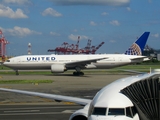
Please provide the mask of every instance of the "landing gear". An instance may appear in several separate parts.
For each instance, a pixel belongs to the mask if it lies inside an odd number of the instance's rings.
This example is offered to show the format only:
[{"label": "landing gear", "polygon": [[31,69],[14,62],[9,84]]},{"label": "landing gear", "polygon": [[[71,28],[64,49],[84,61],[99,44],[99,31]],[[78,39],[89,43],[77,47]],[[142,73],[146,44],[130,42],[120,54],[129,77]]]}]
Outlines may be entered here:
[{"label": "landing gear", "polygon": [[74,68],[76,69],[76,72],[73,72],[73,75],[76,76],[83,76],[84,74],[85,73],[81,72],[81,68],[79,67]]},{"label": "landing gear", "polygon": [[82,72],[73,72],[73,75],[76,76],[83,76],[85,74]]},{"label": "landing gear", "polygon": [[19,74],[18,70],[15,70],[17,76],[18,74],[19,76]]}]

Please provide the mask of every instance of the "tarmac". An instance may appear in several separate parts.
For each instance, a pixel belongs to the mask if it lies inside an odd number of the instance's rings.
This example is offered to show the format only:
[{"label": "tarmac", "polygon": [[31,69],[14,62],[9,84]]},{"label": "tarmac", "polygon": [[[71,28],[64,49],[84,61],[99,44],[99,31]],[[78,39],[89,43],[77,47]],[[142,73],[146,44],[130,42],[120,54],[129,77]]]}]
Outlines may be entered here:
[{"label": "tarmac", "polygon": [[[17,75],[2,75],[0,76],[0,80],[53,80],[53,82],[51,83],[31,84],[0,84],[0,87],[6,88],[19,89],[31,91],[36,91],[46,93],[56,94],[72,96],[81,97],[91,96],[92,97],[103,87],[112,82],[120,78],[130,76],[128,75],[110,75],[106,74],[102,75],[93,75],[77,76],[65,75],[67,74],[63,75],[21,75],[15,76]],[[38,102],[51,102],[51,100],[45,99],[44,101],[44,98],[39,98],[35,99],[35,97],[31,96],[21,95],[13,93],[8,93],[0,91],[0,104],[5,104],[5,103],[9,104],[10,103],[19,103]],[[21,96],[20,98],[18,97]]]},{"label": "tarmac", "polygon": [[[19,76],[13,75],[0,75],[0,80],[53,80],[53,82],[51,83],[31,84],[0,84],[0,87],[31,91],[35,91],[39,92],[55,94],[61,95],[72,96],[82,98],[92,99],[97,92],[103,87],[116,80],[125,77],[130,76],[132,75],[124,74],[90,74],[82,76],[73,76],[69,74],[63,74],[55,75],[49,74],[51,75],[17,75]],[[69,102],[63,102],[59,103],[49,99],[38,97],[19,94],[1,91],[0,92],[0,119],[7,120],[29,120],[27,119],[34,120],[67,120],[72,113],[77,110],[83,107]]]}]

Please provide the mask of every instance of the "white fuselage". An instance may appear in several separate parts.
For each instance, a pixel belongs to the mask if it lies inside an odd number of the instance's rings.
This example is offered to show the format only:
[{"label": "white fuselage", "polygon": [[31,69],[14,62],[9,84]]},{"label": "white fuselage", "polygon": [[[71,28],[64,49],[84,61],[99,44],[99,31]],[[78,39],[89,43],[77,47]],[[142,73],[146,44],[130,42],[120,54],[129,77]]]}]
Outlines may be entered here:
[{"label": "white fuselage", "polygon": [[[157,73],[151,73],[149,74],[140,75],[124,78],[120,79],[108,85],[99,91],[93,99],[91,103],[90,104],[88,115],[88,120],[126,120],[138,120],[140,119],[138,113],[134,111],[133,113],[134,107],[134,105],[130,99],[119,91],[130,85],[134,83],[146,79],[144,78],[148,78],[156,74]],[[158,70],[157,74],[159,72]]]},{"label": "white fuselage", "polygon": [[[15,57],[10,59],[5,62],[4,61],[4,65],[16,70],[23,70],[30,69],[28,70],[35,69],[51,69],[51,65],[62,64],[64,64],[67,70],[71,69],[75,69],[75,66],[76,62],[85,60],[85,65],[81,68],[83,69],[87,69],[85,68],[92,69],[107,69],[125,65],[133,63],[142,62],[143,60],[142,56],[138,56],[121,54],[97,54],[93,55],[27,55]],[[107,58],[105,59],[99,60],[95,62],[92,62],[87,64],[86,60],[94,59],[98,59],[99,58]],[[79,63],[77,63],[77,65],[78,67]],[[74,65],[71,64],[74,63]],[[68,64],[70,65],[67,65]]]}]

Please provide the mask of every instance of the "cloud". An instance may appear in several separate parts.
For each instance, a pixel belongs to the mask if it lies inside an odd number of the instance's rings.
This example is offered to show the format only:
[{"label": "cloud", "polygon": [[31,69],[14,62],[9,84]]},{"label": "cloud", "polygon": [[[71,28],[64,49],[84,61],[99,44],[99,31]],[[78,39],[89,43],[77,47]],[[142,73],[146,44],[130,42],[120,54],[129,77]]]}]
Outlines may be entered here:
[{"label": "cloud", "polygon": [[3,6],[5,5],[0,4],[0,17],[5,17],[17,19],[18,18],[28,18],[28,16],[24,14],[22,10],[20,9],[16,9],[18,10],[14,11],[9,7]]},{"label": "cloud", "polygon": [[2,0],[2,3],[11,4],[25,5],[29,5],[33,3],[32,2],[28,0]]},{"label": "cloud", "polygon": [[113,40],[108,41],[111,43],[115,43],[117,41]]},{"label": "cloud", "polygon": [[115,26],[119,26],[120,25],[119,21],[115,20],[114,20],[109,23]]},{"label": "cloud", "polygon": [[75,41],[79,38],[77,37],[80,36],[80,39],[82,40],[85,39],[83,40],[88,40],[90,38],[88,36],[82,35],[75,35],[71,34],[67,37],[71,40]]},{"label": "cloud", "polygon": [[125,8],[129,11],[131,11],[131,8],[129,7]]},{"label": "cloud", "polygon": [[97,25],[94,21],[90,21],[90,25],[92,26],[96,26]]},{"label": "cloud", "polygon": [[153,2],[151,1],[153,0],[148,0],[149,3]]},{"label": "cloud", "polygon": [[156,38],[159,38],[159,34],[157,33],[152,35],[152,36]]},{"label": "cloud", "polygon": [[51,8],[46,8],[48,9],[45,9],[42,13],[43,16],[47,16],[48,15],[56,17],[61,17],[62,15],[62,14]]},{"label": "cloud", "polygon": [[54,32],[50,32],[50,35],[57,36],[62,36],[58,33]]},{"label": "cloud", "polygon": [[76,32],[79,30],[75,29],[72,31]]},{"label": "cloud", "polygon": [[103,16],[105,16],[109,14],[110,13],[104,12],[100,14]]},{"label": "cloud", "polygon": [[5,32],[10,34],[8,35],[14,36],[23,37],[34,34],[38,34],[38,35],[42,34],[42,33],[34,31],[35,30],[30,30],[29,28],[25,28],[17,26],[16,26],[12,29],[8,29],[0,28]]},{"label": "cloud", "polygon": [[58,5],[99,5],[114,6],[129,6],[130,0],[49,0],[51,1]]}]

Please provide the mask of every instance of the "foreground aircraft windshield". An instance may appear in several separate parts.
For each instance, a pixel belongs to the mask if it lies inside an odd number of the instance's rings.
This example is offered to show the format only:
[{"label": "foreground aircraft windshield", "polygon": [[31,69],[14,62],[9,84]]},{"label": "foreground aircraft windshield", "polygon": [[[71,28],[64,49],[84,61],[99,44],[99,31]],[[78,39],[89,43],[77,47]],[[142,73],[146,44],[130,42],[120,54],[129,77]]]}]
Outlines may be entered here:
[{"label": "foreground aircraft windshield", "polygon": [[93,111],[92,115],[96,115],[107,116],[108,114],[108,116],[112,115],[116,116],[117,115],[123,115],[133,118],[134,116],[137,112],[136,108],[133,106],[132,107],[122,108],[109,108],[95,107]]}]

